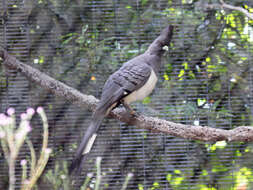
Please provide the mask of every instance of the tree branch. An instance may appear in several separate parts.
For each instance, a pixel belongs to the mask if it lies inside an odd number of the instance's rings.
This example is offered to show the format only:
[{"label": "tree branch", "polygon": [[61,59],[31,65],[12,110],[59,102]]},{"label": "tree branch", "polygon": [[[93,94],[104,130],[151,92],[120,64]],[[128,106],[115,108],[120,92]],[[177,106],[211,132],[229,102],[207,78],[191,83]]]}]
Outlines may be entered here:
[{"label": "tree branch", "polygon": [[[135,125],[140,128],[147,129],[183,138],[188,139],[204,141],[223,141],[221,140],[230,141],[245,141],[243,142],[253,141],[253,127],[247,126],[241,126],[234,129],[228,130],[213,128],[205,126],[199,126],[187,125],[176,123],[153,117],[149,117],[142,115],[135,117],[133,117],[129,114],[122,108],[116,108],[111,112],[109,116],[126,123],[131,125]],[[21,62],[11,55],[0,46],[0,56],[3,60],[3,65],[9,68],[14,69],[20,72],[24,75],[31,81],[36,83],[43,88],[51,92],[56,95],[64,98],[68,101],[82,107],[84,107],[92,111],[94,111],[98,101],[94,96],[88,95],[83,94],[77,90],[68,86],[62,82],[58,81],[34,68]]]},{"label": "tree branch", "polygon": [[222,0],[220,0],[221,4],[222,7],[225,8],[232,9],[233,10],[237,10],[241,12],[247,16],[248,18],[253,19],[253,14],[248,12],[247,10],[241,7],[238,7],[227,4]]},{"label": "tree branch", "polygon": [[225,8],[233,10],[236,10],[241,12],[247,16],[249,18],[253,20],[253,13],[248,12],[247,10],[241,7],[234,6],[226,3],[222,0],[220,0],[220,4],[212,4],[206,5],[206,7],[211,9],[218,8],[223,8],[223,9]]}]

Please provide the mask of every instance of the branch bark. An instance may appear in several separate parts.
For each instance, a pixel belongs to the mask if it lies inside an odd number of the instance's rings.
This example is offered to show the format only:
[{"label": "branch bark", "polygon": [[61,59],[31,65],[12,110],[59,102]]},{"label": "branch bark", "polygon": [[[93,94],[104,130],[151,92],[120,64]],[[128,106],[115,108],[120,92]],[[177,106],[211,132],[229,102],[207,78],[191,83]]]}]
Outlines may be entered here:
[{"label": "branch bark", "polygon": [[[234,129],[228,130],[213,128],[206,126],[202,126],[186,125],[172,122],[164,120],[159,118],[153,117],[149,117],[142,115],[136,116],[138,117],[133,117],[129,114],[122,108],[116,108],[111,112],[109,116],[126,123],[130,125],[134,125],[140,128],[147,129],[154,131],[163,133],[179,137],[186,139],[197,140],[209,142],[222,141],[222,140],[229,141],[241,141],[246,142],[253,141],[253,127],[249,126],[241,126]],[[0,56],[3,60],[3,65],[8,68],[15,69],[20,72],[27,77],[28,80],[34,82],[46,90],[47,90],[56,95],[64,98],[70,102],[82,107],[84,107],[92,111],[94,111],[98,101],[100,101],[93,96],[83,94],[77,90],[68,86],[62,82],[58,81],[34,68],[21,62],[11,55],[5,50],[0,46]]]}]

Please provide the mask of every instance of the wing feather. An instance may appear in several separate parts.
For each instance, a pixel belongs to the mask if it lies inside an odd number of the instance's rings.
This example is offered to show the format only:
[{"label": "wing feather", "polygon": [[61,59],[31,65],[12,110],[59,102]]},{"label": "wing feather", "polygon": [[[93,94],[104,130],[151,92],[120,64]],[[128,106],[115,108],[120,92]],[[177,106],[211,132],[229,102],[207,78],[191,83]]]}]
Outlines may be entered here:
[{"label": "wing feather", "polygon": [[129,62],[126,62],[129,64],[125,64],[118,70],[109,77],[104,86],[99,105],[99,107],[103,107],[107,110],[113,103],[118,102],[123,98],[128,95],[132,92],[137,90],[143,86],[146,83],[150,76],[152,68],[142,60],[133,60]]}]

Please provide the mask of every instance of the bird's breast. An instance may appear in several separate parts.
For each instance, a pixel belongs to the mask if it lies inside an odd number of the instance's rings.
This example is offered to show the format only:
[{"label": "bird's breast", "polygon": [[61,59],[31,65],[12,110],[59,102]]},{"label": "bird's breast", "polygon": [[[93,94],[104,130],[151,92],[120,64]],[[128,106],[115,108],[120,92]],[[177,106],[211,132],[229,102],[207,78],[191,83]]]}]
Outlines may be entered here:
[{"label": "bird's breast", "polygon": [[124,98],[124,102],[128,104],[132,102],[139,101],[137,100],[142,100],[150,94],[155,87],[156,84],[158,79],[155,73],[152,68],[152,70],[149,78],[147,81],[142,87],[135,91],[131,93],[127,96]]}]

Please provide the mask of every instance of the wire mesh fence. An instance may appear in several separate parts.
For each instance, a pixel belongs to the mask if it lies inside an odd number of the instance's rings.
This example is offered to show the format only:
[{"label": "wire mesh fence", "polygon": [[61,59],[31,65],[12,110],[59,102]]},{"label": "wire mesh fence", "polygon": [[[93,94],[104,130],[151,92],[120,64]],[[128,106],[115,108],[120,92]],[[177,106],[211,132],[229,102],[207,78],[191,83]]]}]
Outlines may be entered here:
[{"label": "wire mesh fence", "polygon": [[[232,129],[238,126],[252,126],[253,107],[252,98],[253,89],[252,42],[252,22],[240,12],[209,7],[202,1],[137,0],[133,1],[105,0],[67,1],[23,1],[3,0],[0,4],[1,19],[0,28],[0,43],[10,53],[23,62],[86,94],[90,94],[99,98],[103,85],[110,74],[131,58],[143,52],[164,27],[171,24],[176,26],[171,47],[164,57],[158,84],[151,96],[133,105],[138,111],[146,115],[190,125],[199,125],[225,129]],[[230,143],[226,142],[211,142],[207,143],[174,137],[128,126],[113,119],[105,119],[100,130],[98,139],[81,174],[78,178],[80,184],[88,173],[94,171],[94,159],[101,155],[103,176],[102,185],[104,189],[119,189],[123,183],[128,172],[135,174],[126,189],[237,189],[241,187],[252,188],[252,144],[247,142]],[[67,102],[63,97],[57,97],[28,80],[17,71],[5,68],[1,64],[0,75],[0,111],[5,112],[8,107],[15,107],[17,115],[25,111],[27,107],[44,106],[49,122],[49,147],[53,148],[53,154],[38,185],[38,189],[52,188],[52,184],[45,179],[48,171],[53,168],[57,162],[70,162],[75,152],[76,147],[89,124],[91,117],[90,111]],[[38,152],[41,145],[41,122],[35,117],[32,121],[33,129],[29,136]],[[0,189],[7,189],[8,175],[7,165],[1,152],[0,163]],[[26,158],[29,153],[28,147],[24,147],[18,159]],[[17,161],[17,176],[21,176],[21,167]],[[237,5],[244,6],[242,1]]]}]

